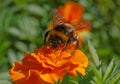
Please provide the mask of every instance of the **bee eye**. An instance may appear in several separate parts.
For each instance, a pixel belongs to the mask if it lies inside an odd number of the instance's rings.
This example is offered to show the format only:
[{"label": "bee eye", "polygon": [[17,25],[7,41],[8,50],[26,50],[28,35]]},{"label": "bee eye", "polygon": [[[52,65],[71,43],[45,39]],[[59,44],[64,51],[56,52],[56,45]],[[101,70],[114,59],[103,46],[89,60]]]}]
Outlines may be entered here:
[{"label": "bee eye", "polygon": [[58,45],[62,43],[62,40],[58,37],[53,37],[49,39],[49,42],[53,45]]},{"label": "bee eye", "polygon": [[61,39],[57,38],[55,39],[54,39],[51,41],[55,44],[60,44],[62,42]]}]

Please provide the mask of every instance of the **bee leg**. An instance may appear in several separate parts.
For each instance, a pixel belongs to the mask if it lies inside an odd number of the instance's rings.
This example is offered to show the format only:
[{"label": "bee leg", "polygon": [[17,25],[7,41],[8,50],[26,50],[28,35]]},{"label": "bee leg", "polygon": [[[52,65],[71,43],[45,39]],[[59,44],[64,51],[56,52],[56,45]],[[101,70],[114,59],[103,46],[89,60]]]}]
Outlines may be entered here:
[{"label": "bee leg", "polygon": [[66,43],[64,43],[64,46],[62,50],[63,51],[67,48],[68,44]]},{"label": "bee leg", "polygon": [[76,43],[76,48],[77,50],[80,46],[79,40],[77,38]]},{"label": "bee leg", "polygon": [[69,40],[63,44],[65,44],[63,49],[61,50],[64,51],[66,49],[71,42],[71,39],[67,39]]},{"label": "bee leg", "polygon": [[44,36],[44,47],[46,44],[46,40],[48,36],[48,35],[50,32],[51,31],[47,31]]},{"label": "bee leg", "polygon": [[78,36],[77,33],[73,39],[74,42],[76,42],[76,47],[74,48],[78,49],[80,47],[80,43],[78,39]]}]

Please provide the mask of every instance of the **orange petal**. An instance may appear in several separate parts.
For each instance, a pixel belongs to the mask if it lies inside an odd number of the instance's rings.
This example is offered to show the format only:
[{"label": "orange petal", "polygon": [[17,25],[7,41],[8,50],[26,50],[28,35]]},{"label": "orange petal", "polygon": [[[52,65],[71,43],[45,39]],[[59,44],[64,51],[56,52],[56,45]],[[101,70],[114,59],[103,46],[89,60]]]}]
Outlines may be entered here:
[{"label": "orange petal", "polygon": [[79,50],[75,50],[72,57],[70,58],[71,62],[75,64],[79,64],[80,66],[87,67],[89,62],[88,63],[88,58],[86,56],[83,52]]},{"label": "orange petal", "polygon": [[71,72],[70,70],[70,75],[73,76],[77,76],[77,72],[78,72],[82,74],[84,77],[86,75],[85,70],[86,69],[80,66],[76,67],[78,68],[74,68]]},{"label": "orange petal", "polygon": [[43,68],[41,61],[42,62],[40,59],[40,56],[35,54],[36,53],[32,53],[30,54],[25,53],[25,56],[22,60],[22,65],[27,69],[31,69],[42,70]]},{"label": "orange petal", "polygon": [[77,22],[81,20],[83,13],[83,9],[82,5],[74,2],[68,2],[63,6],[59,7],[58,9],[61,15],[64,17],[65,21],[65,22],[69,23],[73,22]]},{"label": "orange petal", "polygon": [[16,71],[19,70],[20,70],[21,66],[22,65],[18,62],[15,62],[13,65],[13,66],[10,70],[9,72],[11,76],[13,81],[20,80],[18,79],[22,79],[26,76],[22,73]]},{"label": "orange petal", "polygon": [[[39,77],[38,74],[40,74],[38,71],[34,70],[30,70],[24,73],[28,73],[26,74],[22,73],[24,72],[18,71],[21,70],[22,69],[21,66],[18,62],[15,62],[11,70],[9,71],[12,79],[16,84],[52,84],[47,82],[46,82]],[[21,69],[20,69],[20,68],[21,68]]]},{"label": "orange petal", "polygon": [[59,80],[58,79],[59,78],[55,76],[57,79],[56,79],[52,76],[54,75],[48,74],[41,74],[39,75],[41,79],[49,83],[53,84],[55,80]]},{"label": "orange petal", "polygon": [[79,66],[79,68],[78,66],[75,70],[82,74],[84,77],[86,75],[85,70],[85,68]]}]

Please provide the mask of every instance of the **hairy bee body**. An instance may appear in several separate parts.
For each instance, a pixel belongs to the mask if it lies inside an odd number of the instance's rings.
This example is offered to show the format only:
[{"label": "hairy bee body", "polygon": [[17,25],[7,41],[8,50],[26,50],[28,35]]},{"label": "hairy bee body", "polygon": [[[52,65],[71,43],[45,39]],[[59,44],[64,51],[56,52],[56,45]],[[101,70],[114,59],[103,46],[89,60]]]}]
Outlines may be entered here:
[{"label": "hairy bee body", "polygon": [[61,44],[65,44],[65,47],[69,46],[67,45],[76,40],[77,40],[77,34],[74,29],[72,25],[65,23],[63,24],[56,25],[52,30],[51,30],[46,33],[45,37],[48,37],[48,40],[49,44],[53,46],[54,47],[56,47]]},{"label": "hairy bee body", "polygon": [[88,22],[83,20],[79,21],[81,22],[73,23],[65,23],[64,21],[64,17],[60,15],[58,11],[56,10],[54,10],[53,13],[53,27],[52,29],[47,31],[45,34],[44,41],[44,45],[46,45],[46,41],[48,41],[49,44],[55,48],[60,45],[62,44],[66,45],[64,47],[64,49],[70,44],[75,42],[76,44],[76,48],[80,46],[79,45],[78,34],[77,34],[79,30],[81,30],[85,28],[89,28],[90,26]]}]

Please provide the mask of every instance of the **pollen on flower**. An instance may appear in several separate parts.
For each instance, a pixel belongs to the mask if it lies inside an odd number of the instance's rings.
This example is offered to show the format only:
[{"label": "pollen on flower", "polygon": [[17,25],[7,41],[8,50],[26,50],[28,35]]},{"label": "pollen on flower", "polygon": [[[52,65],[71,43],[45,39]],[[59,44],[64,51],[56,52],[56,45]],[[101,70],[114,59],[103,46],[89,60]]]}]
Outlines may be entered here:
[{"label": "pollen on flower", "polygon": [[87,68],[88,64],[88,59],[84,53],[82,51],[78,50],[74,50],[74,53],[71,53],[70,50],[66,51],[57,50],[53,48],[50,46],[45,46],[38,49],[35,49],[35,52],[31,53],[32,54],[25,53],[25,57],[22,59],[22,63],[16,62],[15,62],[13,66],[10,70],[10,74],[13,81],[17,84],[52,84],[58,81],[59,80],[63,79],[63,78],[67,72],[68,73],[72,76],[76,76],[77,75],[76,71],[82,74],[83,75],[85,75],[85,68]]}]

